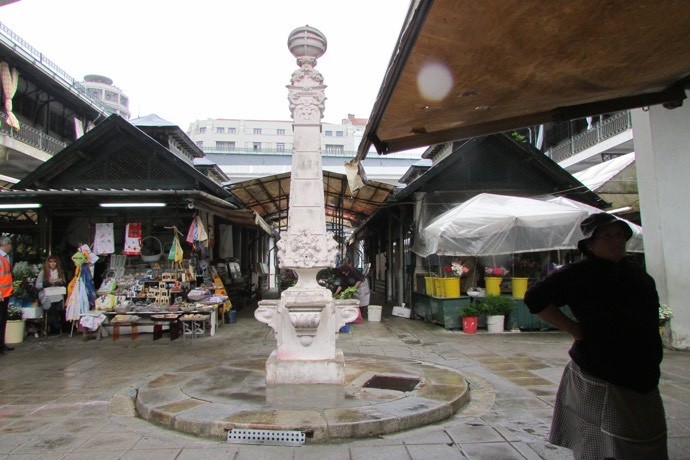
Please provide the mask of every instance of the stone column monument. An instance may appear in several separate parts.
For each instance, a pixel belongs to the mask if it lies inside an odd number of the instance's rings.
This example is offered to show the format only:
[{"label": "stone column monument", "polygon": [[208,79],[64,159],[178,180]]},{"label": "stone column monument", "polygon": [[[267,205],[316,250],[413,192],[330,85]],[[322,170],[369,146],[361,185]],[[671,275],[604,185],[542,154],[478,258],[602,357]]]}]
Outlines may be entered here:
[{"label": "stone column monument", "polygon": [[277,346],[266,363],[266,384],[343,384],[345,376],[344,354],[335,347],[336,334],[340,327],[357,317],[357,300],[334,301],[330,290],[317,284],[316,275],[320,270],[334,266],[337,249],[332,233],[326,231],[320,134],[325,99],[325,87],[322,75],[315,68],[317,59],[325,53],[327,46],[326,37],[314,27],[305,26],[296,29],[289,35],[288,46],[299,67],[292,75],[288,98],[293,120],[294,140],[291,175],[289,215],[287,231],[281,232],[278,248],[280,267],[294,270],[299,278],[296,285],[284,291],[280,300],[261,300],[255,314],[256,319],[269,325],[275,332]]}]

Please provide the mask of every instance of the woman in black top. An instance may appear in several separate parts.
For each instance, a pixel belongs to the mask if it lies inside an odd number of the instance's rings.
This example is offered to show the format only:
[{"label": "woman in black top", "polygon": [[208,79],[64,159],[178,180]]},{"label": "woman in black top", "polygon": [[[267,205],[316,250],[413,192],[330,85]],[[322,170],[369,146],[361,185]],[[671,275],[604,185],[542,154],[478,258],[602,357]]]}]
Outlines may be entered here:
[{"label": "woman in black top", "polygon": [[[569,352],[572,360],[566,367],[559,387],[550,437],[552,443],[573,449],[575,458],[590,459],[614,458],[619,459],[667,459],[665,415],[658,388],[662,347],[658,326],[659,300],[654,281],[639,265],[625,258],[625,245],[633,233],[628,224],[607,213],[599,213],[586,218],[580,225],[584,236],[577,246],[586,255],[585,259],[562,267],[529,290],[524,300],[531,312],[558,328],[572,335],[575,340]],[[565,305],[569,306],[576,320],[569,318],[558,309]]]}]

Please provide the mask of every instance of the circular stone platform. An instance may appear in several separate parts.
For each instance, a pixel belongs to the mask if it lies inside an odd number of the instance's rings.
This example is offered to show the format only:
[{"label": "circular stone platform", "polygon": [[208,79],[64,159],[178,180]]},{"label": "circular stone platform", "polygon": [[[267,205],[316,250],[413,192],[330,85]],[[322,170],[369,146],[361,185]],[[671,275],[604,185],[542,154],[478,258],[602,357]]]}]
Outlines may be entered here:
[{"label": "circular stone platform", "polygon": [[143,418],[155,424],[190,434],[226,440],[228,431],[234,429],[289,430],[305,432],[308,442],[323,442],[336,439],[359,438],[400,431],[425,425],[449,418],[469,401],[469,388],[466,380],[455,371],[420,361],[355,354],[346,354],[346,385],[280,385],[267,387],[265,383],[265,357],[240,359],[224,364],[213,362],[185,367],[164,374],[138,389],[135,408]]}]

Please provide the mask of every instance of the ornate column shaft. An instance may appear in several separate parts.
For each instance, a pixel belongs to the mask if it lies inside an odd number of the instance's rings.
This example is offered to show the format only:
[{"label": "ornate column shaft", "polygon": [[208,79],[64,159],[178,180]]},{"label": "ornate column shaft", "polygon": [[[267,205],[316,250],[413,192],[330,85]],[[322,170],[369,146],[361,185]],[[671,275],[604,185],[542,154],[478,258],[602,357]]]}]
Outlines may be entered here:
[{"label": "ornate column shaft", "polygon": [[292,75],[288,98],[292,115],[294,136],[291,178],[289,215],[287,231],[282,232],[277,244],[280,267],[294,270],[299,278],[296,285],[282,292],[280,301],[261,301],[255,315],[257,319],[270,325],[276,333],[277,347],[267,362],[267,384],[304,383],[344,383],[344,356],[335,346],[336,334],[340,327],[357,317],[357,301],[333,301],[331,292],[317,283],[316,276],[319,270],[334,266],[338,245],[332,235],[326,229],[321,150],[321,122],[326,98],[322,75],[315,69],[316,61],[327,49],[326,37],[315,28],[306,26],[293,30],[288,39],[288,47],[297,60],[299,68]]}]

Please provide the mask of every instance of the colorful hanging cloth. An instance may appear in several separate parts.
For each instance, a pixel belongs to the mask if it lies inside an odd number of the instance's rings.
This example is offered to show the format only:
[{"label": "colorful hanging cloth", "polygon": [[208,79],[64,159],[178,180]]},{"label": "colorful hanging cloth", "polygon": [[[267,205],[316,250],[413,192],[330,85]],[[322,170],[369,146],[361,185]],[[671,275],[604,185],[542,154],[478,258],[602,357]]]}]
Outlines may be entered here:
[{"label": "colorful hanging cloth", "polygon": [[72,256],[72,260],[76,263],[75,275],[68,285],[67,293],[66,310],[65,314],[68,321],[74,321],[78,320],[81,314],[90,310],[94,307],[96,298],[95,289],[92,278],[92,273],[89,264],[95,255],[89,252],[81,250]]},{"label": "colorful hanging cloth", "polygon": [[125,231],[125,241],[123,253],[125,255],[141,255],[141,238],[142,232],[141,223],[127,223]]},{"label": "colorful hanging cloth", "polygon": [[168,260],[175,262],[179,262],[183,260],[183,250],[180,243],[178,234],[181,234],[176,227],[172,227],[174,235],[173,241],[168,256]]},{"label": "colorful hanging cloth", "polygon": [[5,62],[0,62],[0,77],[4,94],[4,104],[6,115],[6,123],[17,131],[20,131],[20,125],[18,120],[13,112],[13,99],[18,85],[19,75],[17,68],[10,69],[9,65]]},{"label": "colorful hanging cloth", "polygon": [[114,236],[113,223],[95,223],[94,248],[93,252],[97,254],[105,255],[114,253]]},{"label": "colorful hanging cloth", "polygon": [[186,238],[186,241],[191,245],[198,248],[202,246],[205,247],[207,246],[208,237],[208,233],[207,233],[200,216],[196,215],[190,225]]}]

